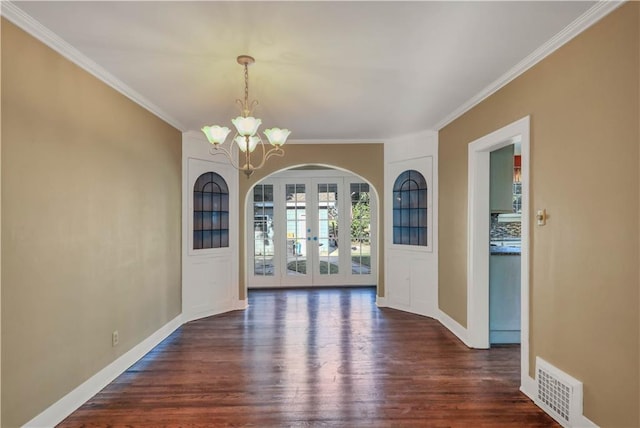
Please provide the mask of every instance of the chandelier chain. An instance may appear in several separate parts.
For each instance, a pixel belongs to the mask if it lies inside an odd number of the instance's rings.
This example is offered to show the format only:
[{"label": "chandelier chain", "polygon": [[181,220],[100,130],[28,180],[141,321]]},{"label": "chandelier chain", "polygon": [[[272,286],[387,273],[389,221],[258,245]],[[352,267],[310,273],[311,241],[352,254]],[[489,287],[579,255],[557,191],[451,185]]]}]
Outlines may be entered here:
[{"label": "chandelier chain", "polygon": [[248,77],[249,79],[248,72],[248,66],[246,63],[244,66],[245,91],[244,101],[245,105],[245,111],[249,112],[247,111],[249,110],[248,103]]},{"label": "chandelier chain", "polygon": [[[262,168],[266,161],[273,156],[284,156],[282,146],[291,132],[287,129],[274,128],[263,131],[272,146],[269,150],[257,132],[262,120],[254,118],[252,114],[254,107],[258,105],[258,100],[254,100],[249,104],[249,86],[248,65],[255,63],[254,57],[242,55],[237,58],[237,62],[244,66],[244,99],[236,99],[236,103],[241,106],[241,116],[231,120],[237,131],[228,148],[223,146],[230,129],[216,125],[203,127],[202,130],[212,146],[209,151],[212,155],[223,154],[228,158],[233,167],[243,172],[248,178],[257,169]],[[258,145],[261,149],[262,155],[257,164],[252,163],[252,154]],[[244,160],[239,159],[244,156]]]}]

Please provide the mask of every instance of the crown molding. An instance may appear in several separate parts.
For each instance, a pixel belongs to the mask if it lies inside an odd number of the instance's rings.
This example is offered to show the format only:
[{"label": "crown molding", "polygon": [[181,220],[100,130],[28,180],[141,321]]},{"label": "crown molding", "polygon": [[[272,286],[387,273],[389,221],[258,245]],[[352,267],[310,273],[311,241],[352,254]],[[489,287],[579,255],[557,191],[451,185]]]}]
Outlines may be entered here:
[{"label": "crown molding", "polygon": [[[180,122],[111,74],[18,7],[11,1],[1,0],[0,14],[13,23],[46,45],[122,94],[179,130],[185,131],[186,127]],[[625,2],[627,0],[601,0],[582,15],[507,72],[439,122],[432,128],[438,131],[474,107],[522,74]],[[364,140],[292,140],[288,144],[345,144],[368,143],[380,143],[384,141]]]},{"label": "crown molding", "polygon": [[434,129],[440,130],[453,121],[474,107],[512,81],[578,35],[623,4],[627,0],[599,0],[596,4],[524,59],[499,78],[493,82],[472,98],[463,104],[435,125]]},{"label": "crown molding", "polygon": [[383,144],[385,140],[373,139],[293,139],[287,141],[286,145],[297,144]]},{"label": "crown molding", "polygon": [[184,125],[120,80],[72,46],[21,9],[11,1],[2,1],[0,12],[2,16],[64,57],[136,103],[179,130],[184,131]]},{"label": "crown molding", "polygon": [[434,137],[438,138],[438,131],[428,129],[417,132],[413,132],[396,136],[390,138],[385,142],[393,142],[405,140],[414,140],[418,139]]}]

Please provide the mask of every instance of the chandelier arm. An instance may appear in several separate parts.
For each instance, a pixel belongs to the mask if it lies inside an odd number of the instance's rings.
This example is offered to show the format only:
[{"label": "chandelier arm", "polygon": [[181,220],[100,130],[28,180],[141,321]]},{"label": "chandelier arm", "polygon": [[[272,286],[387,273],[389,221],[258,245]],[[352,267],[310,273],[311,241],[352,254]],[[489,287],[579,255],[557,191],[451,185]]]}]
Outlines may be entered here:
[{"label": "chandelier arm", "polygon": [[[254,170],[259,169],[263,166],[265,162],[265,158],[267,154],[264,143],[262,139],[259,135],[256,135],[262,150],[262,160],[257,167],[253,166],[250,162],[250,153],[247,148],[246,156],[247,160],[246,164],[246,168],[243,170],[248,178],[252,174]],[[248,148],[248,142],[247,145]]]},{"label": "chandelier arm", "polygon": [[236,103],[239,104],[240,108],[241,115],[244,117],[246,117],[245,113],[247,110],[246,106],[243,101],[244,100],[238,99],[236,99]]},{"label": "chandelier arm", "polygon": [[260,163],[257,167],[253,167],[254,171],[255,169],[259,169],[264,165],[267,153],[265,145],[262,139],[258,134],[257,136],[259,140],[259,145],[261,146],[262,154],[261,158],[262,158],[261,162]]},{"label": "chandelier arm", "polygon": [[283,157],[285,153],[283,149],[280,147],[274,147],[268,151],[264,161],[265,161],[272,157],[273,156]]},{"label": "chandelier arm", "polygon": [[242,169],[239,164],[235,160],[234,162],[232,151],[219,146],[214,146],[209,149],[209,153],[212,155],[218,155],[222,154],[226,156],[234,168],[240,170]]},{"label": "chandelier arm", "polygon": [[258,100],[254,100],[249,104],[246,100],[244,101],[240,99],[236,99],[236,103],[240,106],[240,110],[242,117],[247,117],[253,114],[253,112],[256,106],[260,104]]},{"label": "chandelier arm", "polygon": [[247,110],[249,115],[252,115],[255,108],[259,103],[258,100],[253,100],[249,106],[248,106]]},{"label": "chandelier arm", "polygon": [[283,149],[279,147],[275,147],[265,152],[264,143],[263,145],[263,158],[261,162],[258,166],[254,167],[254,169],[259,169],[263,167],[265,163],[269,158],[273,156],[277,156],[281,157],[284,156],[284,151]]}]

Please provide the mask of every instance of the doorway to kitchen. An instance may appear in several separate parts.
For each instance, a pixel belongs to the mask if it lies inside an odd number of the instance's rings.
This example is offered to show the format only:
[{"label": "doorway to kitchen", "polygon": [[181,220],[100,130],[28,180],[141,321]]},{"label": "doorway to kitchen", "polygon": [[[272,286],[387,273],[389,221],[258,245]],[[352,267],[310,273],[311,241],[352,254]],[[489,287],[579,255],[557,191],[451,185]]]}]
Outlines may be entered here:
[{"label": "doorway to kitchen", "polygon": [[248,233],[246,246],[248,250],[247,271],[247,288],[281,287],[377,285],[377,198],[371,185],[361,178],[347,172],[328,168],[303,167],[276,173],[257,183],[248,195],[247,218]]},{"label": "doorway to kitchen", "polygon": [[[491,211],[491,153],[520,142],[520,184],[519,207],[521,211],[520,250],[519,270],[520,318],[521,366],[521,388],[530,391],[535,385],[533,379],[529,377],[529,195],[529,137],[530,118],[527,116],[477,140],[469,144],[468,161],[468,193],[469,197],[468,210],[467,312],[468,322],[467,330],[469,343],[473,348],[490,348],[490,259],[491,255],[490,226],[492,218]],[[512,203],[514,195],[509,195]],[[496,222],[500,213],[496,213]],[[508,215],[503,220],[508,220]]]},{"label": "doorway to kitchen", "polygon": [[521,338],[521,306],[521,274],[520,270],[521,260],[521,149],[520,136],[512,138],[513,143],[499,149],[490,152],[490,190],[489,194],[490,212],[489,237],[490,241],[489,270],[489,345],[506,344],[520,344]]}]

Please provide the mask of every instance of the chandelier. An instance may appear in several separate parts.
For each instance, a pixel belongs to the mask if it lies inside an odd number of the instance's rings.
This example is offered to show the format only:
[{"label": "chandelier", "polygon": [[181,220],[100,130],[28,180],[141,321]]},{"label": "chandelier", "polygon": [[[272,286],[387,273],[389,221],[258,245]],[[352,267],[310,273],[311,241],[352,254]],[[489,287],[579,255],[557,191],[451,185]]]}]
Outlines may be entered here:
[{"label": "chandelier", "polygon": [[[237,131],[226,149],[224,143],[230,131],[228,127],[212,126],[205,126],[201,129],[212,146],[209,151],[212,155],[223,154],[228,158],[233,167],[244,172],[248,179],[254,171],[263,167],[266,161],[273,156],[284,156],[283,146],[290,133],[288,129],[273,128],[263,131],[272,147],[268,149],[257,131],[261,123],[261,119],[252,116],[254,107],[258,104],[258,100],[248,101],[248,66],[255,62],[253,57],[246,55],[237,56],[237,62],[244,67],[244,77],[245,87],[243,100],[237,99],[236,101],[240,106],[241,115],[231,120]],[[252,156],[259,155],[255,151],[259,145],[261,149],[261,156],[256,164]],[[238,160],[236,163],[234,153],[238,154]]]}]

